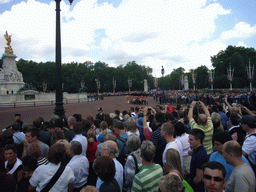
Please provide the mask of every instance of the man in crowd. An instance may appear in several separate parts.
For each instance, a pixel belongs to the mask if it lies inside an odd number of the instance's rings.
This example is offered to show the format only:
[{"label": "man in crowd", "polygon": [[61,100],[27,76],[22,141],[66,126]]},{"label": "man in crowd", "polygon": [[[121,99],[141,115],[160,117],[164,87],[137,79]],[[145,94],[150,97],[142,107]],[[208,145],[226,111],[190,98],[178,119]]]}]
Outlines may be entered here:
[{"label": "man in crowd", "polygon": [[89,173],[89,162],[87,158],[85,156],[81,155],[82,151],[82,145],[77,141],[72,141],[70,145],[70,152],[71,159],[69,163],[66,165],[69,166],[72,170],[73,172],[75,177],[74,186],[74,192],[80,192],[80,190],[84,187],[87,182],[87,180]]},{"label": "man in crowd", "polygon": [[20,123],[16,122],[15,123],[14,122],[12,126],[13,134],[13,139],[15,144],[19,144],[23,143],[23,141],[25,138],[25,134],[22,132],[20,132],[21,128],[21,127]]},{"label": "man in crowd", "polygon": [[164,150],[167,142],[166,141],[161,135],[160,128],[161,130],[162,123],[164,123],[165,117],[163,113],[161,112],[157,112],[155,115],[155,120],[154,118],[156,125],[156,129],[152,134],[152,135],[151,139],[156,149],[157,149],[156,154],[154,158],[154,162],[157,164],[160,164],[162,167],[163,165],[162,159]]},{"label": "man in crowd", "polygon": [[204,186],[202,180],[203,172],[202,167],[204,163],[208,162],[208,156],[204,147],[202,143],[204,139],[204,133],[202,130],[198,129],[192,129],[189,135],[189,139],[190,147],[194,149],[191,160],[190,167],[190,180],[189,182],[191,186],[194,190],[195,191],[199,192],[203,192],[204,190]]},{"label": "man in crowd", "polygon": [[253,171],[251,167],[245,163],[244,162],[242,158],[242,149],[238,142],[237,142],[233,140],[227,142],[223,145],[222,154],[226,161],[231,164],[234,168],[230,177],[226,185],[226,191],[229,192],[254,192],[255,190],[255,176]]},{"label": "man in crowd", "polygon": [[69,130],[65,132],[65,136],[68,141],[70,142],[73,138],[75,135],[75,134],[73,130],[74,125],[76,122],[76,118],[74,116],[70,116],[67,121]]},{"label": "man in crowd", "polygon": [[117,141],[120,152],[119,156],[117,158],[120,163],[124,166],[125,164],[126,159],[128,154],[128,150],[126,146],[126,142],[128,138],[128,134],[126,132],[124,128],[124,123],[121,121],[117,120],[114,124],[113,126],[114,130],[118,137],[117,136]]},{"label": "man in crowd", "polygon": [[83,125],[82,124],[77,122],[78,123],[75,123],[73,127],[73,132],[74,130],[75,135],[72,140],[72,141],[76,141],[80,142],[80,143],[82,146],[82,156],[83,154],[86,158],[86,154],[88,143],[87,139],[86,137],[82,135],[83,127]]},{"label": "man in crowd", "polygon": [[242,146],[243,155],[248,158],[249,162],[250,162],[255,174],[256,174],[256,141],[255,143],[256,137],[256,123],[255,118],[251,115],[244,115],[240,121],[242,125],[243,130],[247,132],[247,137],[246,135],[245,140]]},{"label": "man in crowd", "polygon": [[193,111],[198,102],[194,101],[193,101],[190,106],[188,117],[190,124],[191,128],[194,129],[199,129],[203,131],[205,136],[204,140],[203,141],[203,145],[205,148],[208,155],[209,155],[213,152],[212,145],[213,128],[213,124],[211,119],[210,114],[203,102],[199,101],[199,105],[203,108],[205,114],[199,114],[198,119],[198,125],[196,122],[193,117]]},{"label": "man in crowd", "polygon": [[38,143],[40,145],[41,149],[41,157],[46,157],[47,154],[49,150],[49,146],[42,142],[38,139],[39,137],[39,131],[41,131],[37,128],[34,127],[30,128],[29,128],[26,133],[26,137],[23,142],[23,152],[22,157],[26,157],[25,156],[30,154],[28,154],[29,144],[35,143]]},{"label": "man in crowd", "polygon": [[173,124],[171,123],[164,123],[161,127],[161,136],[164,137],[167,142],[166,146],[163,153],[163,157],[162,162],[163,160],[163,166],[166,162],[166,160],[165,155],[167,150],[171,148],[175,149],[179,152],[181,161],[181,165],[183,165],[183,149],[182,145],[180,141],[175,139],[173,136],[175,129]]},{"label": "man in crowd", "polygon": [[142,165],[143,166],[139,167],[140,172],[135,175],[131,191],[134,192],[140,192],[157,191],[157,190],[159,186],[158,181],[163,175],[163,171],[160,165],[158,164],[153,163],[153,159],[156,153],[156,149],[154,145],[151,141],[143,141],[142,145],[141,146],[141,151]]},{"label": "man in crowd", "polygon": [[225,179],[226,172],[225,168],[221,163],[213,161],[212,162],[208,162],[203,165],[203,179],[204,187],[206,192],[223,192],[227,180]]},{"label": "man in crowd", "polygon": [[[118,147],[116,143],[116,142],[109,140],[103,143],[100,150],[102,156],[107,156],[113,159],[114,163],[115,163],[115,167],[116,171],[115,178],[118,183],[120,187],[120,190],[122,190],[123,186],[123,168],[122,164],[115,158],[118,156]],[[98,178],[97,180],[96,187],[98,189],[100,189],[100,187],[103,182]]]},{"label": "man in crowd", "polygon": [[[214,146],[216,150],[216,152],[212,153],[210,157],[209,161],[216,161],[220,163],[225,167],[226,171],[226,179],[228,180],[234,168],[233,166],[226,161],[222,155],[222,149],[225,142],[229,141],[233,140],[232,139],[231,135],[227,132],[221,132],[213,136],[213,140]],[[242,157],[244,162],[250,165],[247,159],[243,156]]]}]

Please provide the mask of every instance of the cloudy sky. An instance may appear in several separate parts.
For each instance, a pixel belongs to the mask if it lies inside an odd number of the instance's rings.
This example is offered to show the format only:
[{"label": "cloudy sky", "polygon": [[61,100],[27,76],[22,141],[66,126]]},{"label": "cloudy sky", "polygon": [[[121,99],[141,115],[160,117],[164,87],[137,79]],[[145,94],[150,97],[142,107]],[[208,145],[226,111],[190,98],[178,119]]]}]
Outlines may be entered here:
[{"label": "cloudy sky", "polygon": [[[251,47],[256,48],[256,18],[255,14],[256,6],[256,0],[136,0],[75,0],[71,6],[67,0],[62,0],[61,5],[61,15],[62,63],[72,62],[99,61],[107,63],[111,66],[117,66],[135,60],[138,64],[153,67],[153,76],[161,77],[161,66],[165,67],[165,75],[171,73],[174,68],[183,67],[188,71],[202,65],[211,68],[210,56],[216,55],[221,50],[225,50],[228,45]],[[7,30],[12,37],[12,46],[17,59],[21,58],[38,62],[55,61],[55,12],[56,2],[47,0],[0,0],[0,52],[4,53],[5,42],[4,35]]]}]

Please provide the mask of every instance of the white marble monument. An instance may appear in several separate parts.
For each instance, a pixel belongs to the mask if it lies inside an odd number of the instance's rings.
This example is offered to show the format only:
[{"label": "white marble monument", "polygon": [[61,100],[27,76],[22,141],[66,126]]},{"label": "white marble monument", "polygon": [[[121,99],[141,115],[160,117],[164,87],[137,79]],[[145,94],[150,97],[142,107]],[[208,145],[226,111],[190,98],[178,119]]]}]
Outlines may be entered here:
[{"label": "white marble monument", "polygon": [[189,84],[187,75],[185,76],[184,85],[184,90],[188,90],[189,88]]},{"label": "white marble monument", "polygon": [[4,36],[7,41],[7,47],[5,47],[5,52],[2,56],[3,63],[2,64],[2,68],[0,68],[0,93],[1,95],[8,94],[13,94],[17,93],[18,90],[26,84],[23,82],[23,78],[21,72],[18,71],[16,64],[15,59],[17,56],[13,54],[13,51],[11,45],[10,47],[11,37],[6,31],[6,33]]},{"label": "white marble monument", "polygon": [[148,86],[147,79],[144,79],[144,92],[148,92]]}]

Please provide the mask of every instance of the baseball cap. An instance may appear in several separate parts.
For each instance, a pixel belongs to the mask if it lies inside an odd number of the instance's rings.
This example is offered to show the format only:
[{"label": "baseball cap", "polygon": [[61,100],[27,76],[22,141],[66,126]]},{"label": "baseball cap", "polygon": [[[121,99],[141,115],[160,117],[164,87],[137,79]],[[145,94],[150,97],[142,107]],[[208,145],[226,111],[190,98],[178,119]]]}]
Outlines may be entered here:
[{"label": "baseball cap", "polygon": [[136,123],[139,128],[143,128],[143,118],[141,116],[136,122]]},{"label": "baseball cap", "polygon": [[252,125],[253,129],[255,125],[256,127],[256,122],[254,116],[250,115],[245,115],[240,119],[237,121],[244,124],[248,124],[251,128]]},{"label": "baseball cap", "polygon": [[168,113],[172,113],[174,111],[173,106],[167,106],[167,111]]}]

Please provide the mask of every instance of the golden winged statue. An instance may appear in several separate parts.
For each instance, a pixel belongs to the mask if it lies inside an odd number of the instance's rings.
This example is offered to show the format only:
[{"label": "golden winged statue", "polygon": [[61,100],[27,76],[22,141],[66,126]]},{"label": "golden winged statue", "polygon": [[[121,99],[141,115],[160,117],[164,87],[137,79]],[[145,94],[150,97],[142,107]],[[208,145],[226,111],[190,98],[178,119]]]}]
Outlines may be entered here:
[{"label": "golden winged statue", "polygon": [[6,43],[7,47],[5,47],[5,51],[9,54],[13,54],[13,50],[10,44],[11,42],[11,36],[9,35],[8,34],[6,30],[6,34],[4,35],[4,39],[5,38],[7,42]]}]

